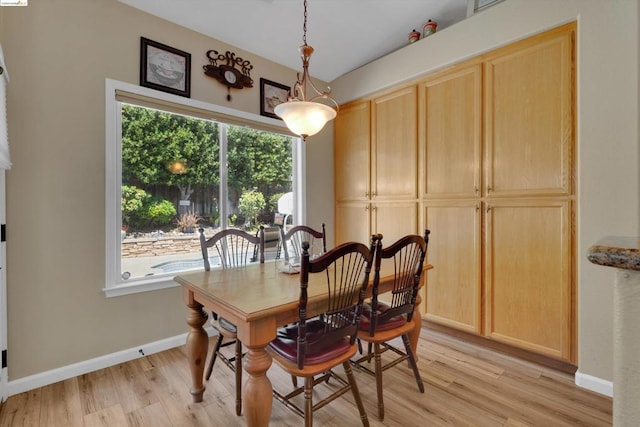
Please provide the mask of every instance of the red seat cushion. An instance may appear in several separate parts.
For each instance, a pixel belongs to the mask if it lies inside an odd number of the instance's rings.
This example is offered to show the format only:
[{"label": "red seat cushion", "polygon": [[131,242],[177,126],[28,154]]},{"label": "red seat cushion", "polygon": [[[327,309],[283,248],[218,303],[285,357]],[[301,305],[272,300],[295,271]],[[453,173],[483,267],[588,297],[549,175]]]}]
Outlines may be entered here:
[{"label": "red seat cushion", "polygon": [[[277,337],[268,345],[274,352],[287,360],[296,363],[298,356],[297,342],[298,334],[298,325],[278,329]],[[319,349],[312,353],[307,351],[305,355],[305,365],[311,365],[325,362],[333,359],[349,350],[351,346],[348,336],[345,338]],[[324,324],[319,318],[306,323],[306,338],[307,342],[315,342],[324,332]]]},{"label": "red seat cushion", "polygon": [[[385,321],[381,322],[379,318],[376,324],[376,331],[384,331],[400,327],[406,323],[406,317],[403,315],[398,315],[388,319]],[[359,331],[370,331],[371,325],[371,321],[372,309],[371,305],[368,303],[363,305],[363,312],[360,318]],[[378,315],[384,313],[390,309],[389,305],[382,302],[378,302],[377,311]]]}]

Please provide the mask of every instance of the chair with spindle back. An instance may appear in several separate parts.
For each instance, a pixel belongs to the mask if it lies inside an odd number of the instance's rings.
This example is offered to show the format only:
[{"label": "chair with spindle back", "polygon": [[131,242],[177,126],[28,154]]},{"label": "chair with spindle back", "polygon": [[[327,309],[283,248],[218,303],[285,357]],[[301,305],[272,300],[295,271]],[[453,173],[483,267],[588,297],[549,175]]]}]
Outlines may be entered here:
[{"label": "chair with spindle back", "polygon": [[[300,277],[299,318],[297,324],[279,329],[276,338],[268,345],[267,350],[272,356],[274,362],[291,375],[305,379],[304,387],[298,387],[290,393],[283,395],[274,390],[274,396],[287,407],[305,418],[305,426],[310,427],[313,422],[313,412],[350,390],[352,391],[363,425],[368,426],[368,420],[351,367],[350,359],[357,353],[356,338],[361,311],[377,240],[374,238],[370,249],[361,243],[351,242],[345,243],[312,260],[310,259],[308,242],[303,243]],[[324,310],[319,316],[307,318],[308,289],[311,275],[316,280],[311,283],[322,288],[329,296]],[[316,404],[312,401],[313,387],[327,379],[323,377],[335,378],[340,387]],[[304,392],[304,409],[299,408],[292,399]],[[332,369],[341,364],[348,379],[335,373]],[[314,292],[319,291],[319,287],[315,287]]]},{"label": "chair with spindle back", "polygon": [[310,257],[318,256],[326,252],[326,237],[325,224],[323,223],[321,227],[321,232],[305,225],[297,225],[285,232],[284,227],[280,228],[280,238],[284,259],[288,261],[295,258],[299,261],[302,255],[302,242],[309,242],[309,249]]},{"label": "chair with spindle back", "polygon": [[[410,344],[409,333],[414,330],[415,323],[413,319],[415,303],[420,284],[430,231],[425,229],[424,237],[417,235],[409,235],[400,239],[388,247],[382,249],[382,236],[379,237],[374,264],[374,276],[371,302],[364,306],[357,338],[368,343],[368,353],[353,362],[356,367],[376,377],[376,385],[379,419],[384,420],[383,382],[382,372],[407,359],[411,367],[420,392],[424,394],[424,386],[418,369],[415,355]],[[378,287],[380,280],[380,271],[383,260],[390,260],[393,267],[393,288],[390,294],[390,302],[379,301]],[[389,350],[395,353],[396,357],[382,365],[381,354]],[[404,347],[404,351],[390,344],[390,340],[401,337]],[[363,362],[370,362],[373,357],[375,369],[369,369]]]},{"label": "chair with spindle back", "polygon": [[[211,260],[217,260],[215,267],[226,268],[239,268],[256,261],[254,254],[258,254],[259,263],[264,263],[264,228],[260,227],[258,233],[254,235],[240,229],[228,229],[220,231],[207,240],[204,235],[204,230],[200,227],[200,242],[205,271],[210,271],[211,265]],[[217,330],[218,334],[205,375],[205,380],[209,380],[215,362],[218,357],[235,373],[236,405],[236,414],[241,416],[242,406],[241,388],[242,384],[242,343],[237,337],[236,325],[212,312],[211,325]],[[226,357],[221,348],[235,344],[235,352],[233,357]],[[210,257],[209,252],[210,248],[214,255]]]},{"label": "chair with spindle back", "polygon": [[[291,272],[295,271],[299,271],[299,264],[302,257],[303,248],[302,247],[303,242],[308,242],[309,246],[309,254],[311,259],[321,255],[326,252],[326,232],[325,225],[323,222],[321,226],[321,232],[305,225],[298,225],[293,227],[286,232],[284,230],[284,226],[280,228],[280,246],[282,250],[284,261],[283,270]],[[292,384],[297,388],[297,378],[292,375]]]}]

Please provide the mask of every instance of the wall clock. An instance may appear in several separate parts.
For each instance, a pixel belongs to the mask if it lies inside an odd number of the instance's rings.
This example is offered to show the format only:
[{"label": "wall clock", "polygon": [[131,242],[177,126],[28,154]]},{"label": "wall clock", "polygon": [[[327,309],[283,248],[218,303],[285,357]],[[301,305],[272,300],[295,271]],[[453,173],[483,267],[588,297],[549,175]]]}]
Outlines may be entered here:
[{"label": "wall clock", "polygon": [[223,55],[214,50],[209,50],[206,54],[210,64],[203,66],[205,75],[216,79],[222,84],[226,85],[228,91],[227,100],[231,101],[230,88],[241,89],[245,87],[253,87],[253,81],[250,76],[250,72],[253,67],[249,61],[235,56],[235,53],[228,51]]}]

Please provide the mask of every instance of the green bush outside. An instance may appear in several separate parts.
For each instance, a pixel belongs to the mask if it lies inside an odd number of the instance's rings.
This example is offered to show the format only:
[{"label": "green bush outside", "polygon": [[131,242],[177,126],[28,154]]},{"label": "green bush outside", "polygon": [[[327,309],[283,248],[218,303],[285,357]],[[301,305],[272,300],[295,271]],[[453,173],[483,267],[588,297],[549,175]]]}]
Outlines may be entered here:
[{"label": "green bush outside", "polygon": [[265,209],[266,203],[264,196],[261,192],[255,191],[245,191],[241,196],[239,200],[238,207],[239,212],[243,215],[253,224],[257,224],[257,217],[261,210]]},{"label": "green bush outside", "polygon": [[152,197],[143,210],[143,218],[148,225],[161,226],[169,224],[177,214],[176,210],[172,202],[158,197]]},{"label": "green bush outside", "polygon": [[121,188],[121,195],[122,217],[123,225],[127,227],[136,227],[137,223],[139,223],[141,213],[145,204],[152,197],[147,192],[134,186],[123,185]]},{"label": "green bush outside", "polygon": [[169,224],[177,214],[173,203],[164,199],[157,197],[153,197],[145,191],[134,186],[130,186],[122,185],[122,217],[123,225],[130,229],[145,229],[151,226],[160,226]]}]

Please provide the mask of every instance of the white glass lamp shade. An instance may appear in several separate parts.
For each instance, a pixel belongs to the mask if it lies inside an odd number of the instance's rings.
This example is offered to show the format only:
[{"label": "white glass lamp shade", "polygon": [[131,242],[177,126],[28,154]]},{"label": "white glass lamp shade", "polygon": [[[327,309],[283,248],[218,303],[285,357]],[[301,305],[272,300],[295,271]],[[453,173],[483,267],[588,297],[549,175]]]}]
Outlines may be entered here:
[{"label": "white glass lamp shade", "polygon": [[278,105],[274,108],[274,112],[283,119],[288,128],[297,135],[304,137],[310,136],[319,132],[327,122],[336,117],[336,111],[328,105],[315,102],[301,101],[289,101]]}]

